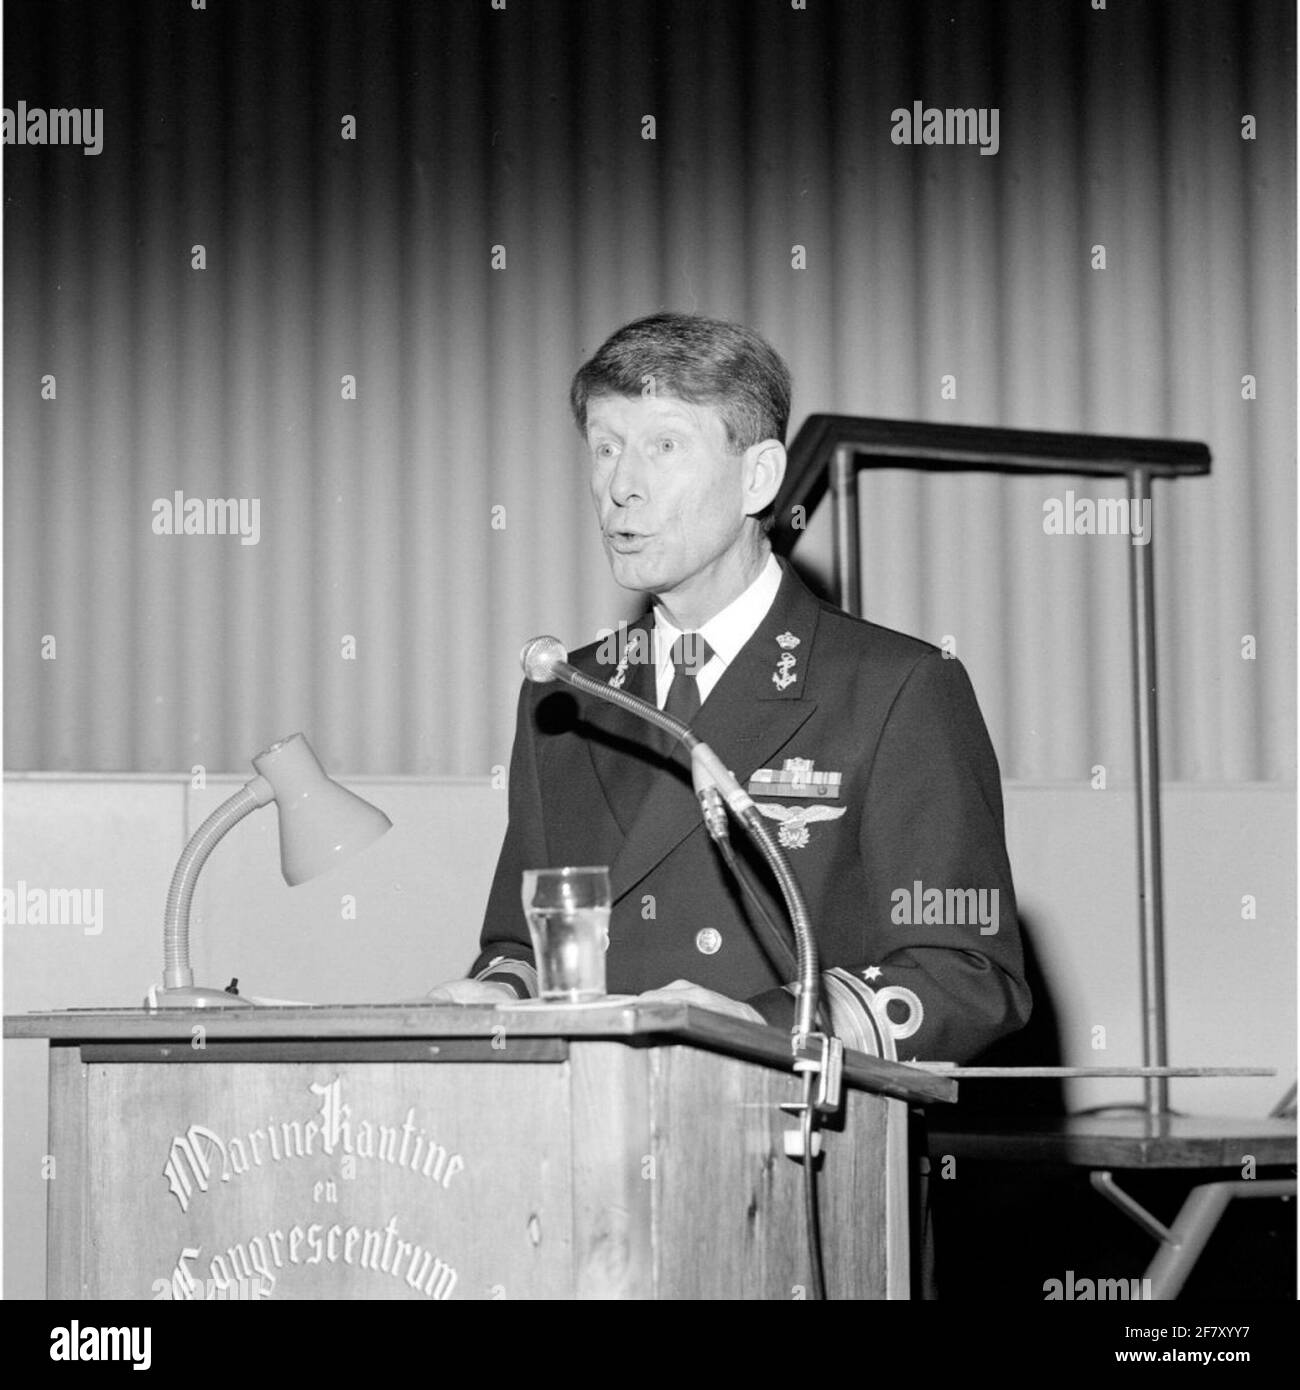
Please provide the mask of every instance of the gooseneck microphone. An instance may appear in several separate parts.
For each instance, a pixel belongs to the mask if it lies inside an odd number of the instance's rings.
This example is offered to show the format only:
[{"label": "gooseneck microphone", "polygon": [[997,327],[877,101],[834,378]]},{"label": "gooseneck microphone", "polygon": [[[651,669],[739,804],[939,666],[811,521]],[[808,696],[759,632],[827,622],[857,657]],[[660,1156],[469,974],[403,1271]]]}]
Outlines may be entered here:
[{"label": "gooseneck microphone", "polygon": [[[803,1073],[803,1102],[780,1107],[799,1116],[798,1132],[786,1133],[786,1153],[803,1156],[804,1202],[814,1300],[826,1297],[816,1186],[817,1140],[813,1132],[819,1115],[840,1108],[843,1045],[835,1038],[815,1032],[820,977],[817,952],[806,905],[787,859],[749,795],[711,749],[684,724],[648,702],[581,673],[568,662],[566,649],[555,637],[539,636],[524,645],[520,660],[528,680],[544,683],[554,680],[619,707],[668,733],[690,752],[693,782],[710,834],[734,868],[727,836],[723,798],[751,835],[778,881],[794,931],[797,955],[796,1020],[791,1034],[795,1071]],[[811,1061],[805,1049],[814,1040],[819,1046],[817,1059]]]},{"label": "gooseneck microphone", "polygon": [[567,650],[557,638],[541,635],[524,644],[520,661],[526,678],[539,684],[555,680],[620,708],[668,733],[690,753],[693,782],[710,835],[725,847],[727,834],[724,801],[754,840],[776,877],[794,929],[798,962],[798,987],[793,1035],[796,1052],[815,1031],[820,976],[817,950],[807,909],[790,864],[751,797],[717,755],[682,722],[641,698],[588,676],[569,664]]}]

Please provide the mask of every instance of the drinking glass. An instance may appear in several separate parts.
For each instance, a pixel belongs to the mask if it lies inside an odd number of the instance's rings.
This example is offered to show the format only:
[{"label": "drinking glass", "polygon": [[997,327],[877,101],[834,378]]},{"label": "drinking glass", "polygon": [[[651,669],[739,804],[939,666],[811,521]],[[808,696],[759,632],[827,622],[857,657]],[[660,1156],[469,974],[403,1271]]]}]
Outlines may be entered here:
[{"label": "drinking glass", "polygon": [[522,877],[522,902],[532,940],[541,999],[580,1002],[606,995],[606,954],[611,904],[611,893],[608,867],[566,867],[524,870]]}]

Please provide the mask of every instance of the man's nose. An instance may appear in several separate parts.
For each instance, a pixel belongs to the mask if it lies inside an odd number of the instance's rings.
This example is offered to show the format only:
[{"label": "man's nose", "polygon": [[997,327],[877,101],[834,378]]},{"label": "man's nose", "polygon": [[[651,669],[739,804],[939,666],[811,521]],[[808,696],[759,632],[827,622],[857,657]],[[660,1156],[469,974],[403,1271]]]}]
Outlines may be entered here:
[{"label": "man's nose", "polygon": [[635,499],[646,500],[646,479],[645,460],[636,447],[629,443],[622,452],[610,478],[609,495],[616,505],[623,506]]}]

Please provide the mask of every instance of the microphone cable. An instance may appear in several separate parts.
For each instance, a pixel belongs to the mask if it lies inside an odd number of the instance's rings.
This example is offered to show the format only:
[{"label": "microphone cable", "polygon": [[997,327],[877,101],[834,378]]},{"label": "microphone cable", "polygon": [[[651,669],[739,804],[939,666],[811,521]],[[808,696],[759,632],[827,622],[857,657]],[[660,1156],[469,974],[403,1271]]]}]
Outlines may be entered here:
[{"label": "microphone cable", "polygon": [[816,1073],[804,1072],[804,1106],[801,1117],[801,1133],[803,1150],[805,1225],[812,1284],[812,1300],[827,1301],[816,1177],[816,1158],[812,1148],[815,1131],[813,1123],[813,1094],[816,1083]]}]

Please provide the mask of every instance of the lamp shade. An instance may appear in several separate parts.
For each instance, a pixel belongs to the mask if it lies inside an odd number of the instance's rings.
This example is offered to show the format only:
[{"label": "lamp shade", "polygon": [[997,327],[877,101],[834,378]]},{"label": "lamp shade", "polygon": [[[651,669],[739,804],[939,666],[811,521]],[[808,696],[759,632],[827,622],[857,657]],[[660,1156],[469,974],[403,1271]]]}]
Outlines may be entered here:
[{"label": "lamp shade", "polygon": [[392,828],[388,815],[329,778],[304,737],[298,733],[265,749],[253,758],[253,766],[272,788],[279,814],[282,875],[288,884],[295,885],[311,879],[365,847]]}]

